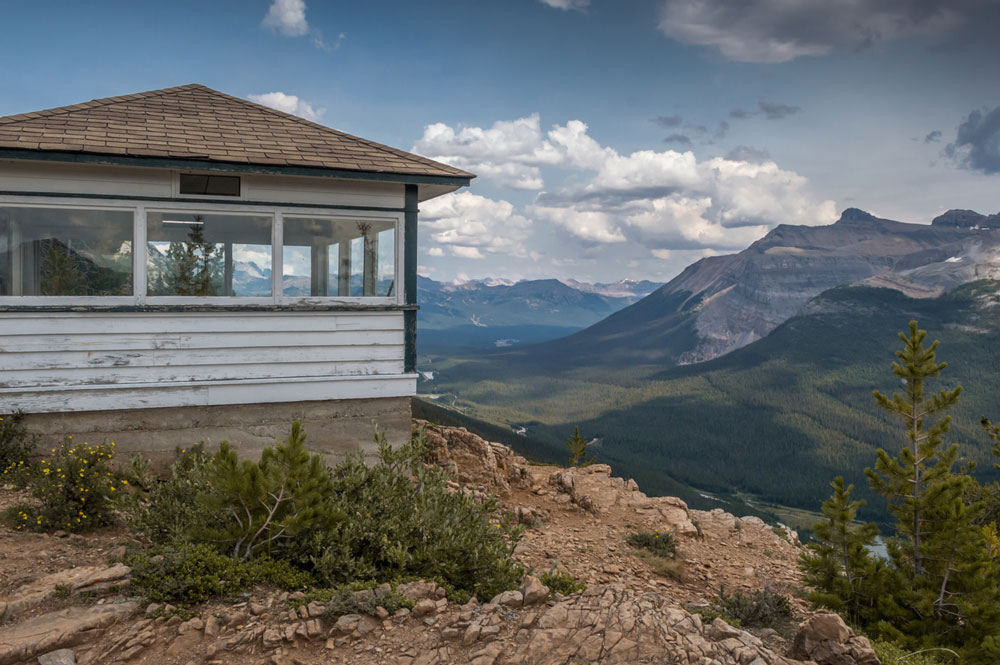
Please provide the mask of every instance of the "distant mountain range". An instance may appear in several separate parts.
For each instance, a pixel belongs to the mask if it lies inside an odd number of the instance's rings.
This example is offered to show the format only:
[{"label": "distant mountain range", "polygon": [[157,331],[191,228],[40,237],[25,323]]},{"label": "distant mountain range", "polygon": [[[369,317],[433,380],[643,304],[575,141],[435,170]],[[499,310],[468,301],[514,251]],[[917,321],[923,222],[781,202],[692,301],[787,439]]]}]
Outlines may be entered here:
[{"label": "distant mountain range", "polygon": [[971,280],[1000,276],[1000,216],[986,217],[970,211],[949,211],[927,226],[877,218],[860,209],[847,209],[835,224],[824,226],[779,226],[740,253],[702,259],[644,299],[537,353],[553,362],[562,357],[568,365],[591,364],[689,364],[715,358],[764,337],[825,290],[845,284],[860,283],[897,289],[912,296],[931,297]]},{"label": "distant mountain range", "polygon": [[[937,217],[931,225],[905,224],[849,208],[834,225],[822,226],[780,226],[739,254],[702,259],[650,295],[569,337],[513,349],[433,360],[434,379],[420,387],[454,412],[525,432],[523,452],[559,460],[572,427],[599,439],[598,457],[651,486],[674,489],[676,482],[718,492],[741,492],[787,505],[816,508],[832,477],[842,472],[863,488],[862,469],[873,462],[875,448],[899,449],[898,430],[875,408],[870,390],[892,391],[898,384],[888,369],[899,341],[894,334],[915,317],[942,343],[941,359],[949,361],[945,384],[964,383],[967,392],[955,418],[955,439],[965,442],[969,458],[979,460],[982,474],[994,474],[977,420],[981,413],[1000,418],[1000,251],[1000,216],[956,210]],[[686,498],[711,504],[695,492]]]},{"label": "distant mountain range", "polygon": [[592,284],[575,281],[563,282],[555,279],[511,281],[495,280],[478,280],[461,283],[445,283],[418,276],[418,338],[423,349],[459,346],[486,348],[503,347],[561,337],[588,326],[633,303],[662,285],[654,282],[625,280],[610,284]]}]

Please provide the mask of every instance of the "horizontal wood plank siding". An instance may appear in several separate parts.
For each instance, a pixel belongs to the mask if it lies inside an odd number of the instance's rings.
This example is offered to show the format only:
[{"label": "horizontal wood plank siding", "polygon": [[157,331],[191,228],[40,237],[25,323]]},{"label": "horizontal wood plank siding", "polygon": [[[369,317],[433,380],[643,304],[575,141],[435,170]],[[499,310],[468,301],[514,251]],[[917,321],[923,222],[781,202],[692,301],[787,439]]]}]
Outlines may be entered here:
[{"label": "horizontal wood plank siding", "polygon": [[[35,192],[43,193],[113,196],[123,199],[133,197],[180,198],[198,198],[180,194],[176,187],[177,170],[36,162],[20,160],[0,160],[0,191]],[[238,206],[240,202],[255,201],[323,206],[330,205],[387,208],[402,208],[404,184],[353,180],[248,174],[241,176],[241,197],[200,197],[226,201]]]},{"label": "horizontal wood plank siding", "polygon": [[329,399],[408,396],[415,393],[415,377],[404,373],[404,335],[402,312],[190,312],[186,313],[22,312],[0,314],[0,412],[18,408],[33,412],[248,403]]}]

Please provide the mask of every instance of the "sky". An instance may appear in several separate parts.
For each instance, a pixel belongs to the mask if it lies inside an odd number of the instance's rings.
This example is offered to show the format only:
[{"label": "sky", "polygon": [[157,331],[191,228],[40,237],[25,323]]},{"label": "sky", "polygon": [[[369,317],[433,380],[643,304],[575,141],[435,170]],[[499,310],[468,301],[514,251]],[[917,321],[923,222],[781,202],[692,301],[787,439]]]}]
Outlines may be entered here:
[{"label": "sky", "polygon": [[0,116],[194,82],[284,110],[334,128],[449,163],[477,174],[470,188],[421,204],[419,272],[437,280],[558,278],[608,282],[624,278],[666,281],[698,258],[741,250],[779,224],[829,224],[848,206],[902,221],[925,223],[949,208],[964,208],[992,214],[1000,210],[1000,2],[990,0],[453,0],[340,2],[314,0],[97,2],[0,0]]}]

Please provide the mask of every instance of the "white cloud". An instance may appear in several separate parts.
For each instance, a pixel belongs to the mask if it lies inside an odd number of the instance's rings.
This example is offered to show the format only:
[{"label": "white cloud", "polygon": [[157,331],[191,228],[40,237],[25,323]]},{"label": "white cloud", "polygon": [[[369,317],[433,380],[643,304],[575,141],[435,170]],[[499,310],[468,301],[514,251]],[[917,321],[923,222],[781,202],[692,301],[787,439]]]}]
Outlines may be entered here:
[{"label": "white cloud", "polygon": [[580,209],[572,206],[560,207],[534,205],[529,207],[529,212],[558,226],[580,239],[590,243],[616,243],[625,242],[626,238],[612,216],[602,211]]},{"label": "white cloud", "polygon": [[[439,246],[446,246],[452,255],[467,258],[483,258],[485,254],[505,253],[518,257],[527,257],[527,251],[524,242],[530,233],[531,223],[526,217],[514,214],[514,206],[507,201],[491,199],[468,192],[462,191],[433,199],[422,203],[419,217],[422,234]],[[440,256],[433,251],[441,247],[431,247],[427,253],[434,256]]]},{"label": "white cloud", "polygon": [[961,6],[974,6],[975,2],[929,3],[924,0],[884,0],[880,2],[865,2],[857,0],[748,0],[738,2],[727,0],[664,0],[660,14],[659,29],[668,36],[681,42],[715,48],[729,59],[744,62],[777,63],[789,61],[799,57],[824,55],[838,49],[864,50],[876,42],[921,33],[942,33],[961,23]]},{"label": "white cloud", "polygon": [[247,95],[249,99],[260,104],[316,122],[324,113],[325,109],[315,108],[309,103],[295,95],[289,95],[283,92],[271,92],[267,93]]},{"label": "white cloud", "polygon": [[551,7],[564,10],[568,10],[573,9],[582,11],[588,7],[590,3],[590,0],[540,0],[545,4]]},{"label": "white cloud", "polygon": [[444,250],[440,247],[431,247],[426,252],[428,256],[436,257],[440,257],[444,256]]},{"label": "white cloud", "polygon": [[294,37],[309,34],[310,30],[305,14],[306,6],[304,0],[275,0],[270,6],[267,13],[262,21],[264,27],[275,29],[285,36]]},{"label": "white cloud", "polygon": [[[442,255],[476,258],[503,253],[522,259],[557,261],[568,255],[627,266],[629,260],[646,261],[655,275],[687,260],[746,247],[779,224],[827,225],[837,219],[833,201],[816,199],[805,177],[780,167],[768,156],[757,151],[752,159],[721,157],[699,161],[693,152],[641,150],[623,154],[591,137],[586,123],[574,119],[543,132],[538,113],[510,121],[498,121],[487,127],[450,127],[442,123],[427,126],[414,150],[479,173],[489,183],[540,190],[520,216],[511,203],[464,192],[429,201],[421,206],[421,229]],[[559,177],[560,184],[545,191],[541,169],[549,179]],[[576,246],[565,244],[566,237],[577,241]]]},{"label": "white cloud", "polygon": [[462,258],[477,259],[482,259],[484,256],[477,247],[464,246],[460,245],[453,245],[449,247],[450,253],[454,256]]}]

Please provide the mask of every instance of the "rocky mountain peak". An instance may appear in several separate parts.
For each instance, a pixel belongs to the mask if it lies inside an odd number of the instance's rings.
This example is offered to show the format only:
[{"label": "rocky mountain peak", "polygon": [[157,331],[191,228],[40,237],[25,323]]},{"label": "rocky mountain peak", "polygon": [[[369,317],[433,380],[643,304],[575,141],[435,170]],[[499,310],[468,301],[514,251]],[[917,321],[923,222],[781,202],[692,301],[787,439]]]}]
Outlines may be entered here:
[{"label": "rocky mountain peak", "polygon": [[840,219],[836,222],[837,224],[846,223],[854,223],[877,222],[881,221],[880,219],[863,210],[856,208],[847,208],[842,213]]},{"label": "rocky mountain peak", "polygon": [[987,216],[972,210],[962,209],[951,209],[933,219],[931,223],[934,226],[938,226],[968,228],[978,227],[983,228],[1000,228],[1000,214]]}]

